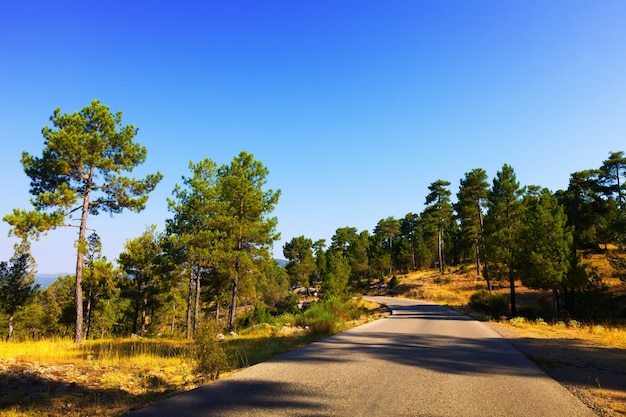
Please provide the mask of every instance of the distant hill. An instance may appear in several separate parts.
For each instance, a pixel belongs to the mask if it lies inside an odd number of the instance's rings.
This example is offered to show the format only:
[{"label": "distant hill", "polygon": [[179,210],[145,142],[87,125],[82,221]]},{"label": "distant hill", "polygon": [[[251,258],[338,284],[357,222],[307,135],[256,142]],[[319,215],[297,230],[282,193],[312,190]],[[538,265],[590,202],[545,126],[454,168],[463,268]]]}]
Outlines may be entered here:
[{"label": "distant hill", "polygon": [[60,276],[73,275],[73,273],[50,273],[46,274],[36,274],[35,277],[35,283],[40,285],[41,289],[45,289],[46,288],[56,281]]},{"label": "distant hill", "polygon": [[[55,273],[35,274],[35,283],[40,285],[41,289],[45,289],[57,280],[60,276],[73,275],[75,273],[69,273]],[[288,261],[284,259],[275,259],[275,260],[279,267],[283,268],[287,265]]]}]

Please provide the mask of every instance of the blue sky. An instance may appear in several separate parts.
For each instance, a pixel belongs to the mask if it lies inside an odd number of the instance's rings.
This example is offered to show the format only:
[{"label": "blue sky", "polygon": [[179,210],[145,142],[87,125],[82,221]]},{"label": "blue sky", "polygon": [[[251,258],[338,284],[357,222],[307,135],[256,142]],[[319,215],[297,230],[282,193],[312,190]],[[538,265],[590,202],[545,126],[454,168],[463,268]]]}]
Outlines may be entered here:
[{"label": "blue sky", "polygon": [[[124,240],[138,236],[152,223],[163,229],[168,213],[166,199],[188,169],[189,162],[209,158],[220,164],[228,163],[242,150],[250,152],[270,170],[269,187],[283,191],[275,213],[282,239],[275,247],[274,256],[282,258],[282,244],[296,235],[329,240],[337,228],[347,226],[371,231],[380,219],[423,210],[428,185],[438,179],[450,181],[453,195],[465,173],[480,166],[492,178],[505,162],[513,166],[522,185],[537,184],[554,190],[566,188],[571,172],[599,167],[611,151],[626,150],[626,2],[616,1],[465,1],[323,1],[224,1],[138,2],[26,1],[8,0],[0,3],[0,178],[3,192],[0,207],[2,217],[14,208],[29,208],[29,182],[19,161],[23,150],[39,156],[43,148],[41,129],[57,106],[67,113],[79,110],[96,97],[140,129],[136,141],[148,148],[147,162],[133,172],[136,177],[159,170],[165,175],[142,213],[92,217],[89,225],[102,237],[105,255],[114,260],[123,249]],[[73,272],[75,266],[74,229],[56,229],[32,246],[41,273]],[[3,222],[0,226],[0,261],[10,258],[14,239],[6,237],[9,226]]]}]

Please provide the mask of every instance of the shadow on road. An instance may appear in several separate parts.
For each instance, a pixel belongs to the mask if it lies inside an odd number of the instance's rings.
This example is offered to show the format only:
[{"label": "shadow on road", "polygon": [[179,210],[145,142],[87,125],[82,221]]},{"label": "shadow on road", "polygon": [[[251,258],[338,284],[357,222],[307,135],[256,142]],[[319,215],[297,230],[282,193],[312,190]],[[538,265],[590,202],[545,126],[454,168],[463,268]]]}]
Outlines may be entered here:
[{"label": "shadow on road", "polygon": [[178,415],[183,411],[185,417],[215,416],[226,412],[230,415],[248,415],[246,410],[257,408],[258,409],[274,410],[278,415],[288,415],[288,410],[297,410],[297,415],[304,415],[311,416],[322,415],[324,397],[320,397],[319,393],[310,396],[311,400],[303,400],[302,390],[294,384],[266,380],[234,381],[226,379],[177,395],[175,401],[166,401],[158,403],[158,408],[150,407],[138,410],[130,414],[134,417],[145,415],[173,416]]}]

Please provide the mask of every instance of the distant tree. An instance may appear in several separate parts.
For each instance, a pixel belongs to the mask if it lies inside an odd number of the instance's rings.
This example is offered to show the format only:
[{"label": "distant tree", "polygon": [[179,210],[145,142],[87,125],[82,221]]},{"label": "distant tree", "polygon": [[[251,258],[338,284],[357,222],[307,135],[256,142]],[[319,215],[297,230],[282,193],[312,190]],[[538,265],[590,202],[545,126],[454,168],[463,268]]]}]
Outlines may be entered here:
[{"label": "distant tree", "polygon": [[418,214],[411,213],[407,213],[403,219],[400,219],[400,235],[410,244],[411,258],[411,267],[413,270],[417,269],[417,262],[416,253],[420,242],[421,236],[419,224],[420,218]]},{"label": "distant tree", "polygon": [[511,313],[514,317],[517,313],[516,306],[515,281],[517,277],[517,266],[515,256],[518,238],[523,212],[523,207],[521,200],[524,190],[520,186],[512,167],[505,163],[494,179],[488,198],[488,211],[485,217],[485,237],[487,262],[489,266],[487,279],[508,279],[510,288]]},{"label": "distant tree", "polygon": [[602,166],[600,168],[600,180],[606,189],[605,194],[612,197],[616,200],[620,210],[624,210],[624,202],[623,197],[624,187],[624,183],[623,179],[626,174],[626,158],[623,151],[611,152],[608,159],[604,161]]},{"label": "distant tree", "polygon": [[391,267],[391,255],[388,250],[385,243],[385,237],[381,234],[374,234],[369,237],[368,257],[369,273],[370,277],[379,279],[381,281],[383,280],[385,275]]},{"label": "distant tree", "polygon": [[607,199],[604,193],[605,188],[600,183],[601,170],[586,170],[570,174],[568,189],[555,193],[559,201],[564,207],[568,218],[568,224],[574,228],[574,245],[576,249],[584,249],[595,248],[602,244],[608,243],[611,239],[611,219],[615,217],[617,212],[617,206],[613,199]]},{"label": "distant tree", "polygon": [[443,274],[444,256],[444,233],[450,226],[453,216],[453,209],[450,198],[451,193],[447,187],[451,186],[449,181],[438,180],[429,185],[429,193],[426,197],[426,207],[421,217],[434,226],[437,237],[437,255],[439,270]]},{"label": "distant tree", "polygon": [[[60,226],[71,226],[78,227],[75,297],[75,321],[74,340],[78,345],[83,340],[83,301],[82,284],[88,215],[96,215],[100,212],[121,213],[125,208],[138,212],[144,209],[148,196],[161,179],[161,174],[148,175],[142,181],[121,175],[144,163],[147,149],[132,141],[138,130],[132,125],[122,126],[122,112],[112,114],[108,107],[93,99],[90,105],[72,114],[62,114],[60,109],[56,109],[50,119],[53,127],[44,127],[42,131],[45,141],[45,147],[40,158],[24,152],[21,160],[25,171],[31,180],[34,210],[28,211],[17,209],[2,219],[13,227],[12,231],[16,236],[37,235]],[[81,214],[78,226],[63,222],[77,211]]]},{"label": "distant tree", "polygon": [[313,254],[313,241],[303,236],[293,238],[283,246],[283,254],[289,262],[286,266],[286,270],[292,278],[292,284],[302,285],[308,288],[310,287],[310,276],[315,270],[315,260]]},{"label": "distant tree", "polygon": [[[474,249],[474,258],[477,275],[481,275],[481,266],[482,250],[484,246],[482,239],[484,226],[483,209],[488,196],[489,186],[486,173],[483,169],[477,168],[465,174],[465,178],[461,180],[459,190],[457,194],[457,201],[455,208],[460,224],[460,230],[462,239],[466,242],[470,242]],[[491,284],[487,280],[487,287],[491,292]]]},{"label": "distant tree", "polygon": [[401,229],[400,225],[400,221],[391,216],[380,220],[377,224],[374,230],[374,234],[378,234],[384,237],[383,241],[389,252],[390,258],[389,275],[393,274],[394,265],[393,248],[393,243],[396,236],[400,235]]},{"label": "distant tree", "polygon": [[155,225],[150,225],[142,235],[136,238],[127,240],[124,245],[124,250],[119,256],[118,261],[122,269],[126,274],[128,282],[132,283],[130,292],[134,305],[134,319],[133,332],[145,337],[148,321],[147,317],[150,304],[154,302],[156,295],[161,292],[158,270],[158,258],[162,251],[161,245],[163,237],[161,233],[157,232]]},{"label": "distant tree", "polygon": [[314,282],[321,282],[325,273],[327,264],[326,259],[326,243],[325,239],[320,239],[312,243],[314,244],[312,246],[314,253],[315,261]]},{"label": "distant tree", "polygon": [[360,285],[367,280],[369,272],[369,264],[368,251],[370,242],[369,237],[369,232],[366,230],[360,232],[349,248],[349,261],[352,277],[356,284],[356,285]]},{"label": "distant tree", "polygon": [[328,263],[328,268],[322,284],[322,295],[324,299],[338,298],[344,300],[348,298],[349,292],[349,282],[351,271],[349,263],[346,257],[342,255],[341,251],[337,248],[331,248],[328,251],[327,255]]},{"label": "distant tree", "polygon": [[358,237],[358,232],[356,228],[352,227],[341,227],[335,230],[335,234],[332,236],[331,241],[330,249],[339,250],[342,256],[346,258],[349,256],[348,251],[350,247]]},{"label": "distant tree", "polygon": [[12,339],[14,330],[14,318],[17,311],[28,303],[39,289],[39,285],[34,285],[35,265],[34,260],[30,253],[30,245],[27,239],[23,239],[20,243],[16,244],[14,254],[8,263],[4,262],[0,262],[0,311],[8,315],[8,329],[6,340],[9,341]]},{"label": "distant tree", "polygon": [[562,207],[554,196],[546,188],[539,191],[537,187],[537,192],[531,191],[523,198],[525,207],[520,229],[517,252],[519,271],[522,283],[529,288],[545,290],[551,290],[553,294],[553,318],[558,320],[558,291],[566,282],[571,261],[573,237],[570,229],[567,225],[567,218]]},{"label": "distant tree", "polygon": [[268,217],[277,203],[280,195],[280,191],[264,190],[266,184],[269,171],[249,153],[242,152],[235,157],[230,165],[223,165],[218,171],[218,197],[223,206],[218,222],[218,229],[223,232],[226,244],[223,248],[224,260],[232,274],[232,293],[228,324],[230,332],[234,330],[239,282],[246,271],[255,271],[255,262],[269,257],[269,247],[280,235],[275,230],[277,222],[276,217]]}]

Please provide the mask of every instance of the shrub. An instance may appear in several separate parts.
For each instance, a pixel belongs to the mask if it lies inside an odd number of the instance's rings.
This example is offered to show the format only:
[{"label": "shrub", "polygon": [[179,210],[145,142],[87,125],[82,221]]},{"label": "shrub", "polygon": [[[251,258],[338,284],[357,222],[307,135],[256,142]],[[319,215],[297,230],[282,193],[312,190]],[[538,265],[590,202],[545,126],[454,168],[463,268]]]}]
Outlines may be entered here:
[{"label": "shrub", "polygon": [[221,372],[229,369],[229,362],[228,357],[224,349],[222,342],[218,341],[217,336],[220,330],[217,324],[214,320],[206,320],[199,328],[195,335],[195,342],[192,351],[196,366],[196,372],[197,372],[210,380],[214,380],[218,378]]},{"label": "shrub", "polygon": [[337,298],[332,298],[325,301],[312,304],[304,313],[304,324],[309,327],[312,333],[325,335],[335,333],[345,329],[346,322],[350,320],[355,320],[362,316],[364,309],[358,301],[350,300],[343,302]]},{"label": "shrub", "polygon": [[510,324],[517,327],[523,327],[526,323],[526,319],[523,317],[514,317],[509,320]]},{"label": "shrub", "polygon": [[492,317],[499,317],[508,314],[509,306],[508,298],[501,294],[493,293],[483,289],[483,290],[473,293],[470,297],[470,306],[477,311],[482,312]]},{"label": "shrub", "polygon": [[389,282],[388,287],[390,289],[392,289],[396,287],[400,284],[400,280],[396,277],[398,276],[393,275]]}]

